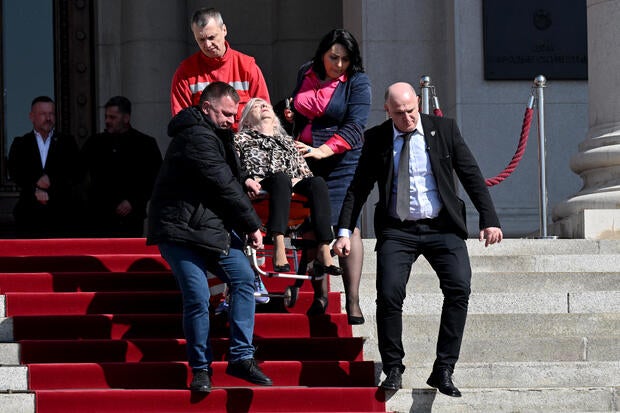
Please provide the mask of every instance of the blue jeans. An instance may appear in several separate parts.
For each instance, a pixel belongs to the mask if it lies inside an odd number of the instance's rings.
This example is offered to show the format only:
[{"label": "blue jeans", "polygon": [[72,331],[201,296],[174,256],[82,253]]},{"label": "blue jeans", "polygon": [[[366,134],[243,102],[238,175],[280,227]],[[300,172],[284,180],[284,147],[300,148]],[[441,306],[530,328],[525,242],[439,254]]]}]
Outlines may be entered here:
[{"label": "blue jeans", "polygon": [[254,327],[255,306],[254,291],[254,273],[243,250],[243,242],[236,234],[231,233],[231,247],[228,254],[213,253],[175,243],[162,243],[158,245],[161,255],[169,264],[180,288],[183,299],[183,325],[187,346],[188,363],[193,370],[210,369],[213,356],[209,340],[210,321],[209,316],[209,306],[210,292],[207,280],[207,271],[214,274],[223,281],[229,284],[231,298],[229,315],[230,333],[229,362],[253,358],[254,348],[252,342]]}]

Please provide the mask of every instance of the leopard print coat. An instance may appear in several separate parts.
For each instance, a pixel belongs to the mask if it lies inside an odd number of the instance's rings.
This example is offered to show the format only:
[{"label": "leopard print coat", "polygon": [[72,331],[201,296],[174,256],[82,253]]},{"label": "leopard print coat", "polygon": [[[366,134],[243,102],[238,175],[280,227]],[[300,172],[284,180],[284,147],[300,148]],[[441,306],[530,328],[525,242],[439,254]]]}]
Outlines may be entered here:
[{"label": "leopard print coat", "polygon": [[244,130],[239,132],[235,135],[234,142],[235,147],[238,153],[242,168],[251,176],[258,181],[272,175],[277,172],[284,172],[292,179],[299,178],[301,179],[313,176],[305,160],[295,147],[293,139],[289,136],[270,136],[262,134],[254,130]]}]

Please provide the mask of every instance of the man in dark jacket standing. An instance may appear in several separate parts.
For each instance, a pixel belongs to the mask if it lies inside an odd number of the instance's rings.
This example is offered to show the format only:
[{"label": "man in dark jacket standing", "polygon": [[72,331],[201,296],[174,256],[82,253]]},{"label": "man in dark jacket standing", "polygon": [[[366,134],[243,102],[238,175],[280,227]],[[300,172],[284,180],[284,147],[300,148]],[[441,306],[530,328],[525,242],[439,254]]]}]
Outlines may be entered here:
[{"label": "man in dark jacket standing", "polygon": [[88,174],[88,226],[93,230],[90,235],[116,237],[142,237],[144,230],[144,220],[146,216],[146,208],[162,159],[161,154],[155,139],[133,128],[131,124],[131,102],[125,96],[114,96],[105,103],[105,131],[90,138],[83,147],[82,154]]},{"label": "man in dark jacket standing", "polygon": [[14,215],[16,223],[17,236],[24,238],[40,238],[73,236],[77,225],[75,214],[79,210],[74,192],[79,176],[78,147],[73,137],[61,133],[56,130],[55,103],[49,96],[40,96],[33,99],[29,116],[34,129],[23,136],[14,139],[10,148],[8,163],[9,176],[19,187],[20,192],[19,199],[14,209]]},{"label": "man in dark jacket standing", "polygon": [[211,365],[213,357],[209,342],[209,286],[207,280],[207,270],[230,285],[231,306],[229,314],[230,330],[230,342],[227,373],[259,385],[272,385],[272,381],[260,370],[253,356],[255,350],[252,344],[255,311],[254,288],[254,273],[243,251],[245,233],[252,248],[262,248],[261,222],[245,192],[244,182],[233,143],[232,127],[237,113],[239,97],[234,88],[222,82],[213,82],[202,92],[199,105],[184,109],[173,118],[168,127],[168,134],[173,137],[158,176],[149,206],[147,244],[157,244],[163,257],[170,265],[183,295],[183,322],[187,345],[188,360],[193,373],[190,390],[208,393],[211,389]]},{"label": "man in dark jacket standing", "polygon": [[412,263],[423,254],[437,274],[444,297],[434,365],[427,384],[452,397],[460,397],[461,393],[452,381],[452,374],[459,355],[466,320],[471,281],[471,270],[465,238],[468,234],[465,218],[465,203],[459,198],[454,178],[455,174],[479,213],[479,238],[486,246],[502,241],[503,235],[493,203],[477,163],[453,120],[425,115],[418,112],[419,100],[411,84],[401,82],[391,85],[386,91],[384,108],[391,119],[366,131],[363,149],[354,178],[348,189],[339,218],[339,237],[333,248],[339,256],[346,256],[352,247],[348,237],[373,186],[378,184],[379,200],[376,205],[374,221],[377,240],[377,325],[379,349],[386,377],[380,386],[383,390],[394,391],[402,388],[403,360],[405,354],[402,341],[402,311]]}]

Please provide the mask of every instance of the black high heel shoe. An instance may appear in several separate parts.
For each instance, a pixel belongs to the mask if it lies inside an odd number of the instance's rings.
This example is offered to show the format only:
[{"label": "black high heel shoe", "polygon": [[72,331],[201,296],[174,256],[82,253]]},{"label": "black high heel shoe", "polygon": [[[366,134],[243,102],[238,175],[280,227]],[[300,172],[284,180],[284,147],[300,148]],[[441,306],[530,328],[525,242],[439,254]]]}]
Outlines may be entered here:
[{"label": "black high heel shoe", "polygon": [[273,267],[275,273],[286,273],[290,272],[291,268],[289,263],[287,263],[283,265],[278,265],[274,264]]},{"label": "black high heel shoe", "polygon": [[347,314],[347,320],[349,325],[361,325],[365,323],[365,319],[363,315],[359,316],[354,316],[349,314],[349,310],[348,306],[344,306]]},{"label": "black high heel shoe", "polygon": [[313,274],[316,276],[320,276],[326,274],[337,276],[341,276],[343,273],[343,269],[334,265],[326,266],[318,261],[319,260],[314,260],[313,265]]},{"label": "black high heel shoe", "polygon": [[347,315],[347,320],[349,325],[361,325],[365,323],[365,319],[363,315],[361,316],[357,316]]},{"label": "black high heel shoe", "polygon": [[326,297],[318,297],[313,300],[313,301],[309,309],[307,310],[306,315],[309,316],[316,316],[325,314],[328,304],[328,298]]}]

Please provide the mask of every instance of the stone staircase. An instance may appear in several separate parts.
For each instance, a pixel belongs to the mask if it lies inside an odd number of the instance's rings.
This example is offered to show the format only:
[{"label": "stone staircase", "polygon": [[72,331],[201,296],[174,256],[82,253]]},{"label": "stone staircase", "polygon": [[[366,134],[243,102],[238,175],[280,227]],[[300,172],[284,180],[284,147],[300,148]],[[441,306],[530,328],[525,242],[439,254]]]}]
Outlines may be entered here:
[{"label": "stone staircase", "polygon": [[[341,308],[341,293],[330,292],[328,314],[310,318],[304,314],[314,299],[310,282],[301,285],[296,306],[286,307],[281,297],[273,297],[269,303],[258,306],[254,331],[255,355],[265,373],[273,379],[274,386],[257,386],[225,374],[229,344],[229,332],[226,315],[212,317],[210,336],[213,351],[214,389],[208,396],[186,390],[192,375],[186,360],[186,343],[182,332],[181,296],[174,279],[156,247],[146,246],[143,238],[101,239],[62,239],[0,240],[0,413],[130,412],[135,413],[208,412],[386,412],[385,399],[375,386],[374,362],[363,360],[363,338],[354,337]],[[271,292],[284,291],[292,282],[290,278],[266,278],[265,283]],[[212,291],[219,285],[211,282]]]},{"label": "stone staircase", "polygon": [[[422,258],[414,265],[404,310],[406,365],[403,390],[386,395],[388,412],[620,412],[620,241],[506,239],[500,244],[486,248],[476,240],[468,240],[473,272],[470,311],[460,359],[453,379],[464,395],[459,399],[444,396],[424,384],[432,365],[442,299],[437,280],[428,263]],[[33,394],[29,392],[27,367],[19,365],[20,347],[12,341],[12,318],[0,318],[0,412],[36,412]],[[362,305],[367,321],[365,325],[353,327],[353,335],[365,337],[364,360],[380,360],[377,348],[374,313],[375,281],[374,240],[365,240],[366,255],[361,289]],[[341,279],[332,277],[332,291],[343,291]],[[382,379],[380,362],[375,369],[376,384]],[[0,296],[0,313],[4,314],[4,297]]]},{"label": "stone staircase", "polygon": [[[427,262],[421,257],[415,265],[410,278],[404,312],[404,339],[406,355],[402,390],[387,396],[387,411],[403,412],[620,412],[620,241],[506,239],[500,244],[486,248],[476,240],[467,240],[472,263],[473,275],[469,317],[463,342],[461,357],[454,374],[454,381],[464,394],[460,399],[444,396],[425,384],[433,362],[442,298],[436,277]],[[375,267],[374,240],[364,240],[366,253],[361,291],[362,305],[367,321],[365,325],[354,327],[354,335],[365,337],[364,356],[366,360],[381,360],[377,348],[375,312]],[[332,290],[343,291],[340,279],[332,279]],[[376,383],[382,379],[380,362],[376,364]]]}]

